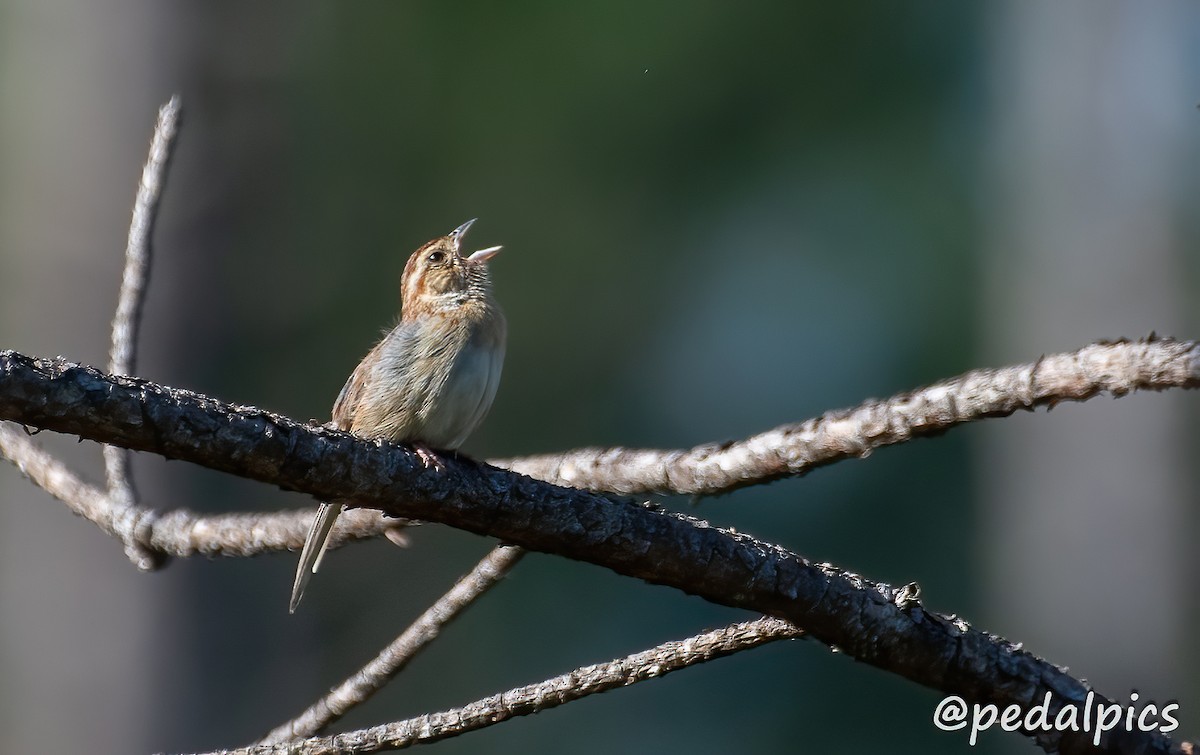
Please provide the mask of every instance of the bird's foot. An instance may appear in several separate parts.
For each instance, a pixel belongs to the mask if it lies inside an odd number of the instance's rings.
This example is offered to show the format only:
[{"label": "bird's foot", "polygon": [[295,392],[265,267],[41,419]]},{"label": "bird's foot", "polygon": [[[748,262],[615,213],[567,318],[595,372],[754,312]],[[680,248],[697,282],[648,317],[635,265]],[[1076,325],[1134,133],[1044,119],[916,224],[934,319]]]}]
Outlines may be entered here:
[{"label": "bird's foot", "polygon": [[419,442],[412,442],[413,449],[421,459],[427,469],[432,469],[438,472],[445,472],[446,468],[441,458],[436,451]]}]

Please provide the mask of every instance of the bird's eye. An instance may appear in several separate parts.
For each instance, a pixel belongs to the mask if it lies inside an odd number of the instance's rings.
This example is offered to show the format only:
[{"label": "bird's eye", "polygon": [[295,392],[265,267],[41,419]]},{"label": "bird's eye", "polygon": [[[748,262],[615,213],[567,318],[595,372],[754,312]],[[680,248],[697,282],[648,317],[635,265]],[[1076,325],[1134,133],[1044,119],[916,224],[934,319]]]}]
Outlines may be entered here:
[{"label": "bird's eye", "polygon": [[432,251],[427,257],[427,261],[434,264],[441,264],[446,258],[446,254],[441,251]]}]

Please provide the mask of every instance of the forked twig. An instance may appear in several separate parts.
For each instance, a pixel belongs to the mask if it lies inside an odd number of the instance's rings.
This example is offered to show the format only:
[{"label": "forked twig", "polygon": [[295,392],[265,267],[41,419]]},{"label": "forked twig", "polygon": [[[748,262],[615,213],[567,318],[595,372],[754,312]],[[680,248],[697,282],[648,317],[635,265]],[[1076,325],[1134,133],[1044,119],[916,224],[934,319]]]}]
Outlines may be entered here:
[{"label": "forked twig", "polygon": [[[122,283],[112,327],[109,372],[118,375],[133,375],[136,363],[137,338],[151,261],[152,232],[181,109],[180,99],[176,94],[160,108],[147,159],[136,195],[128,237]],[[127,555],[140,570],[151,570],[161,565],[164,554],[147,547],[148,533],[141,524],[148,512],[137,506],[137,496],[129,466],[129,451],[118,447],[105,446],[103,450],[109,501],[115,517],[125,520],[119,527],[122,532]]]},{"label": "forked twig", "polygon": [[[76,514],[94,523],[104,532],[125,542],[135,538],[135,530],[140,530],[149,548],[168,556],[189,557],[194,555],[248,557],[276,551],[299,549],[303,544],[315,510],[310,508],[274,512],[203,515],[184,509],[161,512],[139,506],[132,507],[137,517],[131,518],[128,510],[119,511],[106,492],[85,482],[13,426],[0,423],[0,456],[9,459],[32,482],[63,502]],[[344,513],[331,536],[330,547],[337,547],[349,541],[371,538],[384,534],[394,541],[401,541],[403,529],[418,524],[404,519],[387,517],[374,510],[356,509]]]},{"label": "forked twig", "polygon": [[328,737],[261,745],[216,752],[209,755],[338,755],[350,753],[370,753],[402,748],[421,743],[429,743],[496,724],[513,717],[534,714],[584,697],[660,677],[677,670],[779,640],[801,637],[805,632],[786,621],[769,617],[738,623],[679,641],[672,641],[607,663],[585,666],[562,675],[485,698],[455,709]]},{"label": "forked twig", "polygon": [[374,659],[295,718],[271,731],[259,742],[263,745],[281,743],[315,735],[354,707],[364,702],[393,678],[426,646],[437,637],[441,629],[505,576],[520,560],[525,552],[518,547],[501,545],[495,548],[449,591],[439,599]]}]

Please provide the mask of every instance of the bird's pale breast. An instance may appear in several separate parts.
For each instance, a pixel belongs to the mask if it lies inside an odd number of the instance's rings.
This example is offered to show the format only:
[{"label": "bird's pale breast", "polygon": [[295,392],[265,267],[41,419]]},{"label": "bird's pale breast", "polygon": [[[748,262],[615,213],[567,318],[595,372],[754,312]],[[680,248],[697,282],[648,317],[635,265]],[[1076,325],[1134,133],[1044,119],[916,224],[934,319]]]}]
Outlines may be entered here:
[{"label": "bird's pale breast", "polygon": [[379,354],[353,414],[352,430],[366,437],[381,437],[396,441],[419,441],[434,448],[453,449],[461,445],[485,416],[496,394],[504,356],[506,329],[503,316],[496,308],[464,317],[427,316],[401,322],[377,347]]},{"label": "bird's pale breast", "polygon": [[450,449],[458,448],[482,421],[493,401],[499,382],[504,355],[505,344],[480,329],[476,331],[459,352],[442,388],[430,404],[420,438],[433,447]]}]

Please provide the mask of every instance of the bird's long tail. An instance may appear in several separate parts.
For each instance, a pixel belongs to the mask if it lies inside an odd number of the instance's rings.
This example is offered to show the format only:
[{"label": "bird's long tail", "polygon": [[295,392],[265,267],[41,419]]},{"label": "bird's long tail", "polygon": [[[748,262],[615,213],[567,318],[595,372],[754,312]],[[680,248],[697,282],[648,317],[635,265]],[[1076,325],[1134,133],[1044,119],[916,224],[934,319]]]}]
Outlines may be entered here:
[{"label": "bird's long tail", "polygon": [[307,584],[319,567],[327,548],[329,536],[337,518],[343,510],[343,506],[339,504],[321,503],[301,553],[290,601],[289,613],[294,613],[300,602]]}]

